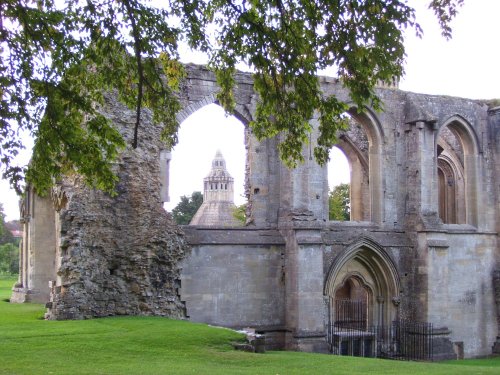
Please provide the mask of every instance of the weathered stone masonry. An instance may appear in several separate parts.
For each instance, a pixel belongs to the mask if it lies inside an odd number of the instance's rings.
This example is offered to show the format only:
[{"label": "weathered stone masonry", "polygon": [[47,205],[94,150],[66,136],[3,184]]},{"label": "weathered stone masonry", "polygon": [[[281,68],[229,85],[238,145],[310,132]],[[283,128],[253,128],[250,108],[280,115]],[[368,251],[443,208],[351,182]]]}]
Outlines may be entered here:
[{"label": "weathered stone masonry", "polygon": [[[349,113],[357,125],[341,136],[340,146],[350,161],[352,189],[351,198],[354,222],[328,222],[326,169],[309,158],[309,148],[304,149],[305,163],[294,170],[283,167],[277,156],[277,138],[259,142],[247,131],[247,192],[251,209],[245,236],[235,229],[230,233],[231,243],[212,236],[216,228],[184,227],[194,251],[184,262],[181,294],[191,319],[235,327],[254,326],[281,342],[284,347],[302,350],[324,350],[325,329],[328,302],[345,281],[353,278],[362,279],[372,294],[371,323],[386,323],[396,317],[433,323],[435,327],[436,359],[454,356],[453,348],[464,347],[465,356],[485,355],[491,352],[497,334],[496,311],[491,273],[498,267],[498,215],[499,151],[494,136],[499,126],[498,111],[481,102],[457,98],[414,94],[392,89],[380,89],[378,93],[384,101],[384,111],[359,114],[353,106]],[[250,121],[256,99],[250,94],[248,78],[241,79],[236,95],[238,116],[245,125]],[[253,230],[261,241],[266,229],[280,232],[282,240],[280,247],[262,244],[259,248],[267,257],[249,249],[248,232]],[[215,276],[232,268],[224,260],[224,254],[236,254],[239,260],[238,266],[246,270],[243,280],[239,272],[224,274],[224,281],[211,288],[207,286],[213,279],[203,274],[207,268]],[[278,263],[283,267],[283,284],[279,284],[277,274],[264,292],[276,291],[260,299],[254,295],[262,280],[262,269],[277,269]],[[322,78],[323,91],[348,99],[348,94],[335,79]],[[196,88],[202,104],[212,101],[215,87],[206,83]],[[443,193],[439,173],[448,172]],[[213,82],[213,78],[206,70],[204,81]],[[203,72],[198,70],[195,75],[199,80]],[[255,311],[264,311],[256,319]],[[442,198],[448,192],[456,195]]]},{"label": "weathered stone masonry", "polygon": [[[160,196],[159,159],[161,143],[159,139],[160,127],[152,126],[149,122],[148,128],[142,130],[140,146],[136,149],[127,147],[114,167],[120,179],[117,189],[118,195],[114,198],[104,193],[88,189],[77,178],[64,180],[52,194],[54,205],[49,205],[51,197],[40,198],[30,190],[23,217],[25,224],[25,233],[44,236],[50,245],[24,239],[23,253],[27,263],[22,270],[20,284],[15,287],[12,299],[18,301],[29,300],[48,303],[47,318],[52,319],[78,319],[112,315],[159,315],[180,318],[185,317],[184,306],[177,295],[180,272],[179,261],[189,253],[183,234],[172,222],[162,207]],[[128,145],[132,135],[134,113],[108,97],[108,115],[124,135]],[[38,234],[38,229],[45,229],[51,222],[58,230],[46,230]],[[51,258],[51,263],[38,263],[38,257]],[[35,275],[44,274],[44,280],[38,280]],[[37,208],[42,205],[44,212]]]},{"label": "weathered stone masonry", "polygon": [[[328,222],[327,170],[314,161],[307,146],[304,150],[305,163],[292,171],[283,166],[277,155],[277,138],[258,142],[246,128],[248,219],[245,228],[184,227],[185,236],[173,226],[160,206],[159,149],[157,129],[145,121],[141,147],[139,151],[127,150],[116,167],[121,177],[117,199],[84,188],[76,181],[64,181],[56,200],[61,207],[58,214],[54,209],[56,240],[36,248],[38,214],[26,220],[28,231],[23,259],[23,273],[14,298],[21,300],[27,296],[51,296],[49,318],[77,318],[125,313],[182,316],[184,307],[189,319],[232,327],[251,326],[266,333],[269,346],[302,350],[326,351],[326,327],[333,300],[349,291],[365,295],[369,305],[367,320],[371,324],[385,324],[397,318],[432,322],[436,328],[436,359],[454,356],[453,348],[462,348],[466,357],[491,354],[493,345],[498,350],[499,320],[498,277],[492,277],[499,264],[498,232],[500,227],[500,111],[481,102],[466,99],[415,94],[392,89],[378,89],[385,111],[359,113],[354,106],[348,111],[354,125],[342,135],[340,145],[351,165],[351,222]],[[214,102],[217,86],[213,75],[204,67],[190,65],[180,96],[183,108],[178,117],[181,121],[199,108]],[[236,74],[236,116],[246,125],[251,121],[257,100],[249,74]],[[108,113],[121,129],[131,129],[133,115],[113,102]],[[335,79],[325,77],[320,80],[325,93],[349,100],[348,94]],[[48,280],[56,280],[51,291],[44,283]],[[52,266],[47,266],[46,259],[56,259]],[[50,255],[39,255],[49,248]],[[193,250],[186,252],[186,242]]]}]

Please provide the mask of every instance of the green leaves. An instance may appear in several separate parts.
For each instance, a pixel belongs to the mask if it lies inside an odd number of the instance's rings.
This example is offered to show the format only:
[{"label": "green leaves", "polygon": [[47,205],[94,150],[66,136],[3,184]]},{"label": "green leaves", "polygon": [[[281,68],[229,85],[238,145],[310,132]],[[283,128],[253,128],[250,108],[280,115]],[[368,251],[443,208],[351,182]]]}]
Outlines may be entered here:
[{"label": "green leaves", "polygon": [[209,3],[210,17],[219,26],[218,41],[223,48],[209,50],[210,60],[222,89],[220,95],[222,105],[230,111],[234,104],[228,92],[231,85],[221,85],[230,81],[230,74],[237,61],[242,60],[254,70],[255,88],[260,97],[254,120],[250,125],[254,133],[259,139],[281,134],[279,149],[281,158],[292,167],[303,160],[302,147],[308,143],[311,127],[309,121],[317,115],[320,125],[319,141],[314,150],[315,157],[321,164],[328,160],[328,150],[336,141],[335,133],[345,125],[342,115],[346,110],[346,104],[334,97],[325,97],[319,86],[317,71],[330,66],[336,67],[340,80],[351,91],[351,99],[359,109],[368,106],[381,109],[374,88],[379,81],[390,82],[403,74],[404,47],[402,29],[413,26],[419,33],[419,28],[414,19],[414,10],[402,1],[375,0],[370,2],[345,0],[331,2],[321,1],[292,1],[284,0],[272,1],[254,0],[249,3],[219,0]]},{"label": "green leaves", "polygon": [[[178,125],[175,114],[181,109],[176,93],[186,72],[179,62],[178,42],[182,40],[191,47],[206,52],[220,88],[216,99],[230,113],[236,104],[233,92],[237,63],[244,62],[254,71],[255,88],[260,98],[251,127],[257,138],[280,136],[280,157],[291,167],[303,160],[303,145],[309,143],[312,117],[319,120],[319,137],[313,153],[320,163],[327,162],[329,149],[336,141],[336,132],[344,126],[343,114],[347,108],[346,103],[321,91],[316,71],[334,66],[342,83],[350,90],[351,100],[359,108],[370,107],[382,109],[374,88],[378,81],[390,82],[403,75],[404,48],[402,31],[410,26],[421,33],[412,9],[403,0],[342,0],[334,1],[312,0],[170,0],[158,8],[143,0],[68,0],[59,5],[52,0],[4,0],[0,4],[0,157],[4,174],[19,191],[25,170],[12,162],[24,144],[22,134],[28,133],[36,137],[33,159],[26,176],[41,194],[65,173],[80,173],[89,185],[112,192],[116,179],[111,169],[111,163],[125,145],[123,139],[99,110],[104,104],[104,92],[116,92],[120,100],[136,112],[133,147],[140,147],[141,132],[147,131],[141,121],[142,108],[150,108],[154,121],[164,123],[162,138],[169,148],[176,144]],[[464,0],[432,0],[429,6],[434,9],[445,36],[450,37],[449,24]]]},{"label": "green leaves", "polygon": [[191,197],[186,196],[182,196],[179,203],[172,211],[173,218],[176,223],[180,225],[187,225],[189,224],[203,202],[203,193],[196,191],[191,194]]},{"label": "green leaves", "polygon": [[[177,42],[179,30],[168,25],[169,13],[135,0],[107,1],[90,1],[69,0],[61,10],[51,0],[25,1],[10,0],[0,6],[0,13],[4,22],[0,25],[1,65],[0,91],[2,98],[0,109],[0,125],[2,161],[4,166],[4,177],[8,177],[18,190],[24,170],[10,163],[24,143],[19,133],[26,130],[36,137],[33,155],[26,177],[42,195],[63,174],[79,173],[90,186],[113,192],[116,177],[111,168],[111,163],[125,145],[122,137],[113,126],[98,110],[104,105],[104,94],[108,91],[115,91],[123,103],[137,110],[137,130],[139,134],[142,107],[151,108],[154,121],[165,123],[164,138],[169,146],[175,144],[178,125],[175,116],[180,107],[173,91],[177,89],[184,72],[178,63]],[[160,53],[165,58],[158,60]]]},{"label": "green leaves", "polygon": [[442,30],[442,34],[445,38],[450,39],[452,35],[452,30],[450,26],[451,22],[458,12],[458,8],[462,6],[465,0],[432,0],[429,5],[429,8],[433,10],[437,18]]},{"label": "green leaves", "polygon": [[342,221],[350,221],[350,184],[343,183],[336,186],[330,191],[329,196],[329,220]]}]

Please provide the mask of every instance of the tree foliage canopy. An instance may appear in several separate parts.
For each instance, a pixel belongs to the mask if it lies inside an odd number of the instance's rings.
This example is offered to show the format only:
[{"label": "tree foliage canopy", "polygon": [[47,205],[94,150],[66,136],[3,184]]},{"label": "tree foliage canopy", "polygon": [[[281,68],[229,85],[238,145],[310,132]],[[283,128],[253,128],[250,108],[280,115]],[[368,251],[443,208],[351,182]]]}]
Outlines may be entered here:
[{"label": "tree foliage canopy", "polygon": [[350,184],[343,183],[336,186],[330,191],[329,196],[329,220],[342,221],[350,221]]},{"label": "tree foliage canopy", "polygon": [[182,196],[180,201],[176,207],[172,211],[173,218],[176,223],[180,225],[187,225],[189,224],[203,202],[203,194],[197,191],[192,193],[190,197]]},{"label": "tree foliage canopy", "polygon": [[5,274],[14,274],[18,273],[19,269],[19,240],[14,237],[7,226],[5,220],[5,216],[3,206],[0,202],[0,275]]},{"label": "tree foliage canopy", "polygon": [[[168,148],[175,145],[178,125],[175,116],[180,107],[175,95],[184,74],[178,50],[180,40],[205,53],[220,85],[219,102],[229,113],[234,107],[233,87],[236,63],[243,62],[254,72],[255,88],[260,96],[255,119],[250,125],[258,138],[284,134],[279,154],[291,167],[302,160],[301,150],[311,130],[309,120],[317,113],[321,133],[313,154],[319,162],[327,161],[329,148],[334,144],[336,131],[343,123],[341,115],[346,109],[346,103],[322,93],[316,73],[320,68],[335,67],[339,78],[350,91],[352,100],[360,109],[367,105],[381,108],[373,87],[379,81],[391,81],[402,76],[404,55],[403,30],[409,27],[420,33],[413,9],[402,0],[342,0],[334,1],[312,0],[169,0],[159,9],[147,0],[66,0],[63,4],[54,0],[3,0],[0,4],[0,156],[5,176],[18,188],[24,169],[11,163],[23,144],[22,134],[28,132],[36,139],[31,165],[25,175],[41,193],[63,174],[80,173],[91,186],[112,191],[116,179],[109,164],[125,145],[122,138],[100,111],[104,103],[104,92],[114,90],[122,101],[136,111],[133,147],[137,147],[142,129],[140,120],[142,108],[151,108],[154,121],[164,123],[163,137]],[[431,0],[429,6],[434,9],[445,36],[450,36],[449,24],[462,0]]]}]

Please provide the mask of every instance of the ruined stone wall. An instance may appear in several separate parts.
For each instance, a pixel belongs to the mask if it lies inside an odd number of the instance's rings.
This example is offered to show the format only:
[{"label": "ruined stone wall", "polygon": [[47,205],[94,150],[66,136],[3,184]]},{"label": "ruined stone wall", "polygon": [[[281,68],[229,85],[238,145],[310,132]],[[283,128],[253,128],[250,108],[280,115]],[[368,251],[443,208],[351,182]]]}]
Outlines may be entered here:
[{"label": "ruined stone wall", "polygon": [[139,147],[134,150],[129,146],[135,117],[133,112],[125,108],[113,99],[108,98],[107,114],[124,135],[128,146],[114,166],[119,178],[116,197],[87,188],[78,178],[65,180],[60,190],[67,202],[60,212],[60,255],[57,281],[54,285],[47,315],[49,319],[77,319],[113,315],[157,315],[181,318],[185,316],[184,306],[177,294],[180,275],[180,262],[189,252],[182,233],[163,209],[160,194],[160,156],[161,144],[159,140],[160,127],[151,125],[148,114],[144,112],[139,135]]},{"label": "ruined stone wall", "polygon": [[20,248],[20,269],[19,280],[14,286],[12,295],[10,301],[18,303],[27,302],[46,303],[49,299],[49,281],[54,279],[56,274],[56,265],[55,263],[57,238],[55,229],[56,221],[56,213],[50,196],[39,197],[30,186],[26,192],[23,203],[22,217],[23,229],[23,237]]},{"label": "ruined stone wall", "polygon": [[284,284],[284,242],[278,232],[246,228],[236,228],[184,226],[187,238],[193,249],[190,256],[183,262],[181,298],[185,303],[190,320],[235,328],[252,327],[274,331],[282,329],[285,325],[284,318],[285,301]]},{"label": "ruined stone wall", "polygon": [[[341,274],[349,276],[349,260],[362,271],[361,260],[375,270],[370,277],[381,285],[373,299],[380,310],[377,320],[383,323],[395,317],[432,322],[438,330],[441,347],[451,349],[451,340],[463,345],[466,357],[488,354],[495,340],[495,325],[500,307],[495,302],[493,275],[499,264],[498,232],[500,227],[500,116],[483,103],[465,99],[409,93],[391,89],[378,89],[385,111],[357,113],[353,107],[349,112],[363,128],[364,136],[351,136],[363,144],[360,155],[366,160],[366,176],[361,180],[368,185],[361,196],[370,205],[360,222],[334,223],[328,222],[328,189],[326,168],[317,164],[311,154],[317,138],[318,119],[311,119],[313,130],[310,144],[303,148],[305,163],[290,171],[280,162],[277,150],[278,137],[258,142],[250,129],[246,128],[248,219],[246,228],[186,228],[187,240],[161,208],[159,170],[160,150],[159,129],[150,125],[146,114],[140,132],[140,146],[135,150],[127,148],[115,166],[120,179],[116,198],[86,188],[76,179],[63,181],[60,194],[65,197],[55,226],[61,237],[56,262],[58,270],[48,317],[56,319],[126,314],[184,316],[184,300],[191,319],[229,326],[253,325],[281,337],[283,347],[305,350],[323,350],[325,346],[325,325],[328,321],[328,298],[335,294],[336,285],[329,284],[329,277],[341,262],[346,262]],[[459,147],[463,166],[466,216],[463,224],[444,224],[438,214],[437,138],[451,133],[460,138],[460,145],[456,140],[448,142],[450,148]],[[202,106],[215,102],[217,87],[214,76],[204,67],[189,65],[180,96],[183,109],[177,118],[181,121]],[[246,126],[252,119],[257,99],[252,87],[251,75],[239,72],[236,77],[236,115]],[[130,142],[134,114],[110,100],[108,114]],[[320,83],[326,95],[336,95],[342,100],[349,100],[348,92],[334,78],[322,77]],[[186,242],[194,248],[187,257]],[[180,277],[182,298],[177,297]],[[436,358],[446,358],[449,353],[439,353]]]}]

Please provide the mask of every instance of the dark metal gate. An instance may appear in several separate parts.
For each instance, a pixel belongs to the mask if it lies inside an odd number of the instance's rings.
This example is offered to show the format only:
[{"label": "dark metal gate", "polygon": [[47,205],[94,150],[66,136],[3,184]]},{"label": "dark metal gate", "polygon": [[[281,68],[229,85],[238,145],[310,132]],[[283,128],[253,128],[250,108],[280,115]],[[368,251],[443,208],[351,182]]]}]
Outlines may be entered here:
[{"label": "dark metal gate", "polygon": [[333,354],[342,355],[383,358],[403,360],[419,360],[432,361],[432,324],[402,320],[393,321],[391,324],[383,326],[377,325],[368,325],[366,302],[362,301],[342,300],[335,300],[335,307],[334,314],[330,313],[330,321],[328,325],[327,337],[330,350]]}]

